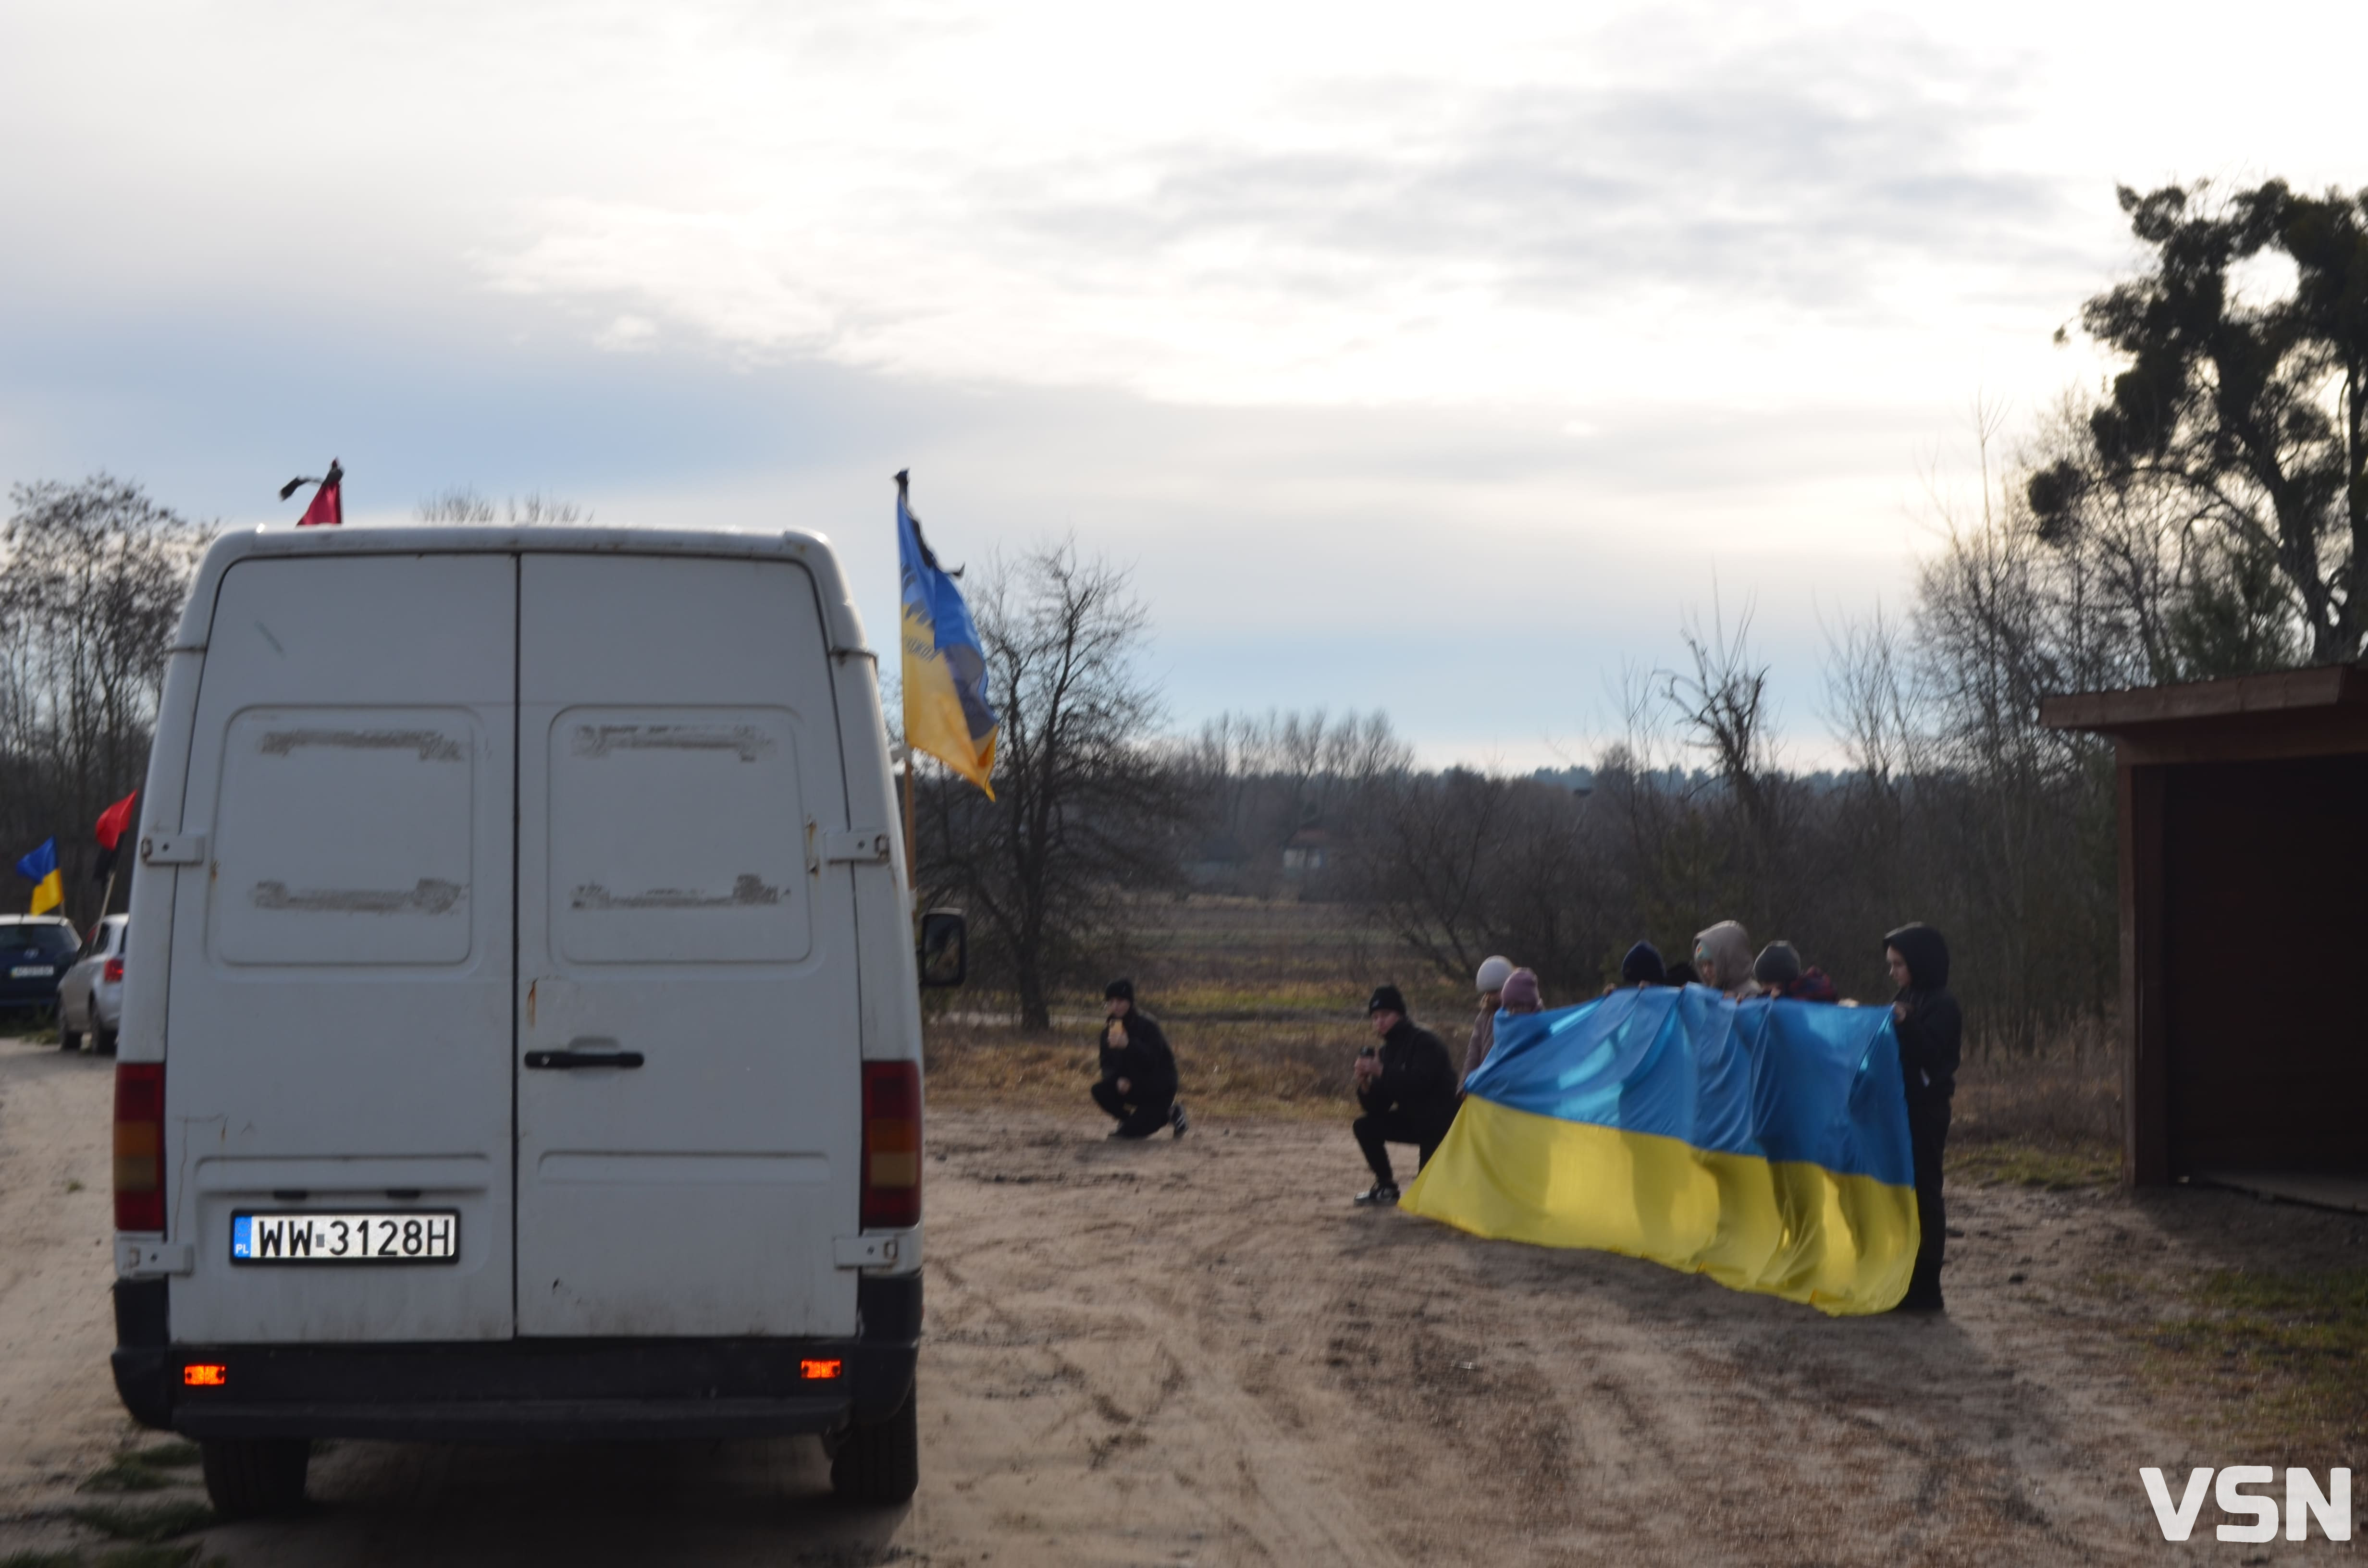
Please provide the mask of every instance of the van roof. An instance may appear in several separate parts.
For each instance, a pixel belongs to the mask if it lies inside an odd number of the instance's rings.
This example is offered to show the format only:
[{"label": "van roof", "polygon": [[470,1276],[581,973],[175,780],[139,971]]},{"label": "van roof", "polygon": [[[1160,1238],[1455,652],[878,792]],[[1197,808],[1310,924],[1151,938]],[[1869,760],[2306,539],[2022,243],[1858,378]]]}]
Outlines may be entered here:
[{"label": "van roof", "polygon": [[558,553],[786,559],[806,567],[815,584],[833,654],[871,654],[834,551],[823,533],[794,528],[772,531],[596,526],[418,525],[307,528],[263,527],[224,534],[214,541],[201,562],[171,652],[194,652],[205,649],[220,581],[233,564],[250,558],[469,553]]}]

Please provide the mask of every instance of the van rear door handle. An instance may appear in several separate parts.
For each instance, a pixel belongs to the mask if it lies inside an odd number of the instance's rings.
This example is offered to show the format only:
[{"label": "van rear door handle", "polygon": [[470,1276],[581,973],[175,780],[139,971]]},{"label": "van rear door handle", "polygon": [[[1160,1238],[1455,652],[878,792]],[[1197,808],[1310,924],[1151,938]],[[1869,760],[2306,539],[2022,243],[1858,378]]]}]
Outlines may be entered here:
[{"label": "van rear door handle", "polygon": [[644,1053],[630,1051],[598,1051],[561,1050],[528,1051],[523,1063],[528,1069],[551,1070],[586,1068],[639,1068],[644,1064]]}]

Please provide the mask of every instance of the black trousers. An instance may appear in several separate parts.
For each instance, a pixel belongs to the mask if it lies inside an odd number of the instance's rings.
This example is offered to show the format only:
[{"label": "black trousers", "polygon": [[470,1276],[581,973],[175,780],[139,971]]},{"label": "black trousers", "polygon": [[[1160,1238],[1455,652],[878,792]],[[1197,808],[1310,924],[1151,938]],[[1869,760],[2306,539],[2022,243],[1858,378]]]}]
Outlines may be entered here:
[{"label": "black trousers", "polygon": [[1942,1156],[1951,1118],[1950,1101],[1943,1099],[1932,1102],[1909,1101],[1908,1117],[1920,1235],[1919,1246],[1905,1305],[1937,1306],[1941,1302],[1941,1277],[1946,1241],[1945,1208],[1942,1191]]},{"label": "black trousers", "polygon": [[1101,1110],[1119,1119],[1118,1137],[1142,1139],[1167,1125],[1174,1099],[1172,1093],[1156,1097],[1144,1096],[1135,1090],[1122,1095],[1110,1081],[1099,1081],[1092,1085],[1091,1096]]},{"label": "black trousers", "polygon": [[1457,1107],[1452,1104],[1431,1110],[1398,1109],[1369,1112],[1356,1119],[1351,1131],[1378,1182],[1395,1187],[1395,1183],[1386,1143],[1414,1143],[1418,1150],[1417,1171],[1426,1164],[1444,1139],[1455,1117]]}]

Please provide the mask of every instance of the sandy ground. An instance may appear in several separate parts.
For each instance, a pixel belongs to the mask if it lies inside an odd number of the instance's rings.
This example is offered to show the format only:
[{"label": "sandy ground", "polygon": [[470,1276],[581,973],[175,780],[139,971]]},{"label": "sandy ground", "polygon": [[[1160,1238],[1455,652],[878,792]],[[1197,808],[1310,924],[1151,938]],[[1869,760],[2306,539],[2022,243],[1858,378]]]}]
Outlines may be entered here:
[{"label": "sandy ground", "polygon": [[[1296,1122],[1207,1123],[1181,1142],[1106,1143],[1094,1119],[942,1108],[932,1115],[921,1493],[906,1509],[865,1513],[834,1507],[813,1441],[585,1450],[341,1444],[316,1457],[306,1518],[210,1530],[206,1547],[234,1564],[528,1563],[1835,1563],[2296,1562],[2348,1551],[2323,1542],[2239,1549],[2205,1540],[2171,1549],[2157,1536],[2136,1468],[2240,1462],[2146,1391],[2096,1275],[2208,1266],[2251,1249],[2355,1257],[2362,1222],[2215,1194],[1959,1192],[1947,1318],[1836,1320],[1629,1259],[1482,1243],[1406,1215],[1351,1209],[1363,1172],[1344,1129]],[[131,1436],[107,1378],[106,1064],[9,1042],[0,1061],[0,1552],[69,1542],[74,1483]]]},{"label": "sandy ground", "polygon": [[110,1300],[112,1061],[0,1038],[0,1518],[64,1494],[136,1429],[113,1399],[106,1358],[115,1341]]}]

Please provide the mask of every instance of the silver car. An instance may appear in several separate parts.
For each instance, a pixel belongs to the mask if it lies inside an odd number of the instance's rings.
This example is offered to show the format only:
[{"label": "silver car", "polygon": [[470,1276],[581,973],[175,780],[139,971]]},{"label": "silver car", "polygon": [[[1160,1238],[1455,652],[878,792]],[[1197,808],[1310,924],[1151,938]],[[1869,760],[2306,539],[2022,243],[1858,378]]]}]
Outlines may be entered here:
[{"label": "silver car", "polygon": [[92,933],[76,960],[57,985],[57,1016],[61,1049],[74,1050],[86,1036],[97,1055],[111,1055],[115,1052],[121,1014],[128,915],[106,915]]}]

